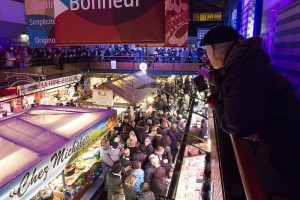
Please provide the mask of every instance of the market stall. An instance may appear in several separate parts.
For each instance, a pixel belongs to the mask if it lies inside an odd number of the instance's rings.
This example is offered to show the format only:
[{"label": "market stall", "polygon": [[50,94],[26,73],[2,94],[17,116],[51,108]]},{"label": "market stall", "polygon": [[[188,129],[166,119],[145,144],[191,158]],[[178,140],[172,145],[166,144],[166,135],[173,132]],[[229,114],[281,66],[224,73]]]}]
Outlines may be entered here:
[{"label": "market stall", "polygon": [[118,111],[118,114],[126,110],[128,106],[135,106],[142,103],[149,95],[155,92],[158,88],[152,86],[151,84],[155,83],[155,80],[145,74],[141,72],[137,72],[137,73],[126,75],[116,79],[102,83],[99,87],[95,88],[91,91],[83,96],[74,101],[75,103],[85,107],[101,107],[103,108],[108,107],[112,107]]},{"label": "market stall", "polygon": [[116,111],[84,108],[48,106],[39,106],[15,115],[6,117],[5,119],[0,120],[0,136],[1,154],[0,167],[0,199],[10,200],[13,199],[43,199],[42,196],[46,194],[55,196],[58,199],[66,198],[71,199],[79,199],[100,173],[100,160],[98,152],[100,140],[106,135],[108,131],[114,127],[116,122]]}]

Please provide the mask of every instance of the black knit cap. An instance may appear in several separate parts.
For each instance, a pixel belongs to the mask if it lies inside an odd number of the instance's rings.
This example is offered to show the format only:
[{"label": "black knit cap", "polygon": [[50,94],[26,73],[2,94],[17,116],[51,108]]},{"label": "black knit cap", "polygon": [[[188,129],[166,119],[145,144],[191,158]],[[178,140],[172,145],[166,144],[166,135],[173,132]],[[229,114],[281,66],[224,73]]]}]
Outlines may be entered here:
[{"label": "black knit cap", "polygon": [[212,29],[206,33],[201,42],[200,45],[201,46],[216,44],[228,42],[232,41],[237,40],[239,39],[239,35],[238,32],[231,27],[225,26],[219,26],[217,27]]}]

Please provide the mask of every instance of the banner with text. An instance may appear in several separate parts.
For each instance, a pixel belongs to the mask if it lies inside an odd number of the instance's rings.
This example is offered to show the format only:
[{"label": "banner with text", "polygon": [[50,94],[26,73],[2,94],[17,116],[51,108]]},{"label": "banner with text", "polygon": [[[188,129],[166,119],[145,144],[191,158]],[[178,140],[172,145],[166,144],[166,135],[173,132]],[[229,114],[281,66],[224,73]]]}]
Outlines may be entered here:
[{"label": "banner with text", "polygon": [[21,95],[25,95],[40,92],[49,89],[62,86],[65,85],[74,83],[79,81],[82,75],[80,74],[78,74],[76,75],[54,79],[39,82],[23,85],[17,86],[18,94]]},{"label": "banner with text", "polygon": [[55,22],[55,30],[56,44],[62,46],[85,44],[114,43],[142,43],[165,42],[165,17],[164,10],[165,2],[161,0],[54,0]]},{"label": "banner with text", "polygon": [[54,5],[53,0],[26,0],[25,3],[26,17],[26,21],[29,39],[29,46],[35,48],[39,48],[50,47],[55,45],[55,32],[54,9]]},{"label": "banner with text", "polygon": [[188,30],[189,8],[189,0],[166,0],[165,3],[165,42],[163,43],[145,43],[143,44],[141,43],[136,46],[158,47],[187,47],[188,43]]}]

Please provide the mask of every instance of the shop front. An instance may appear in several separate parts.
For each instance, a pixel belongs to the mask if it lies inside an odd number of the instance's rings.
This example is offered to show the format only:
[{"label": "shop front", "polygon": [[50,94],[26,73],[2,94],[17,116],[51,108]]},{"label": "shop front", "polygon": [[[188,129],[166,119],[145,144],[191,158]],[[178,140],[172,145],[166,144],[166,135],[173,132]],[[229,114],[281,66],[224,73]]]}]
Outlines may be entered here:
[{"label": "shop front", "polygon": [[82,75],[76,75],[54,79],[23,85],[17,86],[18,96],[22,96],[22,105],[24,109],[29,108],[33,105],[39,104],[48,105],[58,105],[65,104],[72,99],[74,99],[75,90],[74,88],[74,84],[79,81]]},{"label": "shop front", "polygon": [[[0,89],[0,118],[10,115],[18,111],[19,109],[18,104],[18,100],[16,100],[17,96],[17,91],[16,87],[8,87],[10,88]],[[21,110],[23,109],[21,108],[20,108]]]},{"label": "shop front", "polygon": [[6,200],[19,199],[80,199],[101,173],[99,151],[101,139],[116,125],[116,111],[112,110],[106,110],[70,107],[48,106],[38,106],[0,121],[3,126],[0,126],[0,140],[2,151],[1,150],[0,171],[0,199]]},{"label": "shop front", "polygon": [[126,111],[128,107],[132,107],[136,106],[145,107],[146,111],[147,103],[147,97],[151,96],[157,89],[157,87],[152,87],[151,84],[155,83],[155,80],[148,76],[140,72],[132,74],[123,76],[110,81],[105,82],[85,95],[77,99],[75,102],[77,104],[84,107],[91,107],[112,108],[117,110],[119,115]]}]

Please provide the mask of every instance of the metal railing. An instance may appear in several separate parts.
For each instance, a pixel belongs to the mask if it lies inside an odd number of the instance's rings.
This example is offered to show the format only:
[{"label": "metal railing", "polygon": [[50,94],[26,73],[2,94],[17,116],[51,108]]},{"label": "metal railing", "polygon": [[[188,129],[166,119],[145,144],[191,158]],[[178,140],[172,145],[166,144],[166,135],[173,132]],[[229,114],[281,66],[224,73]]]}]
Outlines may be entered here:
[{"label": "metal railing", "polygon": [[181,172],[182,165],[183,163],[184,155],[187,144],[186,144],[190,127],[193,113],[193,109],[195,104],[195,94],[192,94],[190,100],[188,108],[189,112],[186,124],[185,131],[185,132],[182,139],[179,150],[178,152],[176,161],[172,178],[170,183],[168,192],[166,197],[168,198],[166,199],[175,199],[178,186]]},{"label": "metal railing", "polygon": [[[241,189],[245,196],[249,200],[265,200],[267,199],[256,174],[254,168],[252,161],[241,138],[226,133],[216,128],[216,135],[219,137],[216,137],[217,148],[219,153],[219,160],[220,170],[222,174],[223,194],[223,199],[233,200],[236,199],[240,199],[243,197],[243,193],[239,196],[235,196],[232,191],[232,185],[230,186],[232,183],[230,179],[234,179],[233,175],[239,177],[241,181]],[[175,199],[180,177],[182,164],[183,164],[184,153],[187,145],[186,144],[187,139],[192,117],[194,104],[195,104],[195,95],[192,95],[190,99],[189,106],[189,112],[186,126],[185,130],[177,157],[176,161],[173,175],[166,197],[161,197],[161,199]],[[214,126],[218,128],[217,121],[214,116]],[[236,163],[237,167],[232,167],[232,161]],[[228,141],[224,143],[224,137],[228,137]],[[227,158],[229,153],[231,158]],[[222,165],[228,165],[224,167]],[[232,148],[228,147],[232,146]],[[239,173],[235,172],[239,171]]]},{"label": "metal railing", "polygon": [[[35,57],[20,60],[14,64],[14,68],[22,67],[26,66],[27,67],[32,67],[36,66],[49,65],[67,63],[90,62],[109,62],[113,60],[117,62],[137,62],[142,63],[140,62],[157,63],[202,63],[202,58],[200,57],[193,57],[189,56],[185,57],[177,56],[119,56],[113,55],[111,56],[81,56],[77,57],[71,56],[62,57],[58,56],[44,57],[39,58]],[[10,68],[6,66],[5,67],[6,60],[4,59],[0,59],[0,68]]]}]

